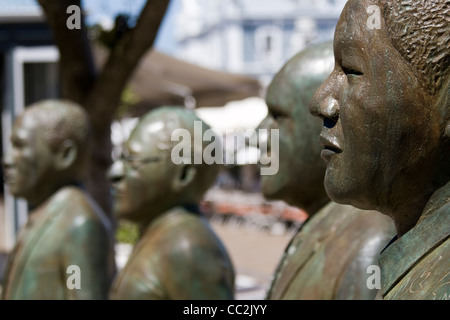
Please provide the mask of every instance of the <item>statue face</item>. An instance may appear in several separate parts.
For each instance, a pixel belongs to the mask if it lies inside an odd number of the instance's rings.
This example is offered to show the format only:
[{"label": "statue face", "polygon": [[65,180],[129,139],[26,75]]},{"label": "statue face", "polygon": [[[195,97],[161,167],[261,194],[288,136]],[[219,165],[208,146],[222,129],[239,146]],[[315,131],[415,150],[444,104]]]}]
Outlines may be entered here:
[{"label": "statue face", "polygon": [[165,202],[172,192],[171,185],[174,172],[172,163],[166,151],[160,150],[157,146],[160,141],[157,132],[151,133],[152,127],[158,130],[163,124],[158,122],[145,126],[138,126],[132,133],[126,144],[124,145],[122,158],[115,162],[110,171],[110,178],[112,182],[112,187],[114,202],[114,211],[117,217],[139,222],[153,209]]},{"label": "statue face", "polygon": [[[286,167],[291,156],[294,146],[293,139],[295,135],[296,128],[294,126],[294,122],[292,112],[292,104],[282,103],[275,103],[275,100],[284,100],[280,97],[286,98],[279,92],[277,96],[277,85],[273,83],[268,91],[266,99],[268,107],[269,114],[260,125],[258,129],[263,130],[268,130],[267,143],[268,141],[267,151],[271,156],[279,159],[280,163],[278,172],[274,175],[261,175],[261,188],[265,197],[271,199],[281,199],[288,195],[284,194],[289,188],[291,176]],[[271,145],[271,130],[279,130],[279,145],[278,150]],[[265,156],[265,150],[261,149],[261,157]],[[298,132],[301,129],[297,127]],[[274,153],[278,151],[279,155]],[[281,102],[286,102],[286,99]]]},{"label": "statue face", "polygon": [[[321,130],[321,121],[310,114],[308,106],[314,92],[331,72],[334,62],[331,44],[325,44],[306,52],[295,56],[276,74],[267,91],[266,102],[268,106],[269,114],[258,129],[268,129],[270,134],[270,130],[279,129],[279,148],[267,148],[271,155],[279,158],[280,163],[278,172],[274,175],[266,175],[261,177],[261,189],[266,198],[284,200],[289,203],[304,208],[322,197],[326,197],[323,187],[323,181],[325,169],[325,165],[320,158],[321,148],[317,141]],[[272,153],[279,151],[278,156]],[[271,142],[270,135],[267,141]]]},{"label": "statue face", "polygon": [[45,191],[48,185],[51,185],[51,180],[55,173],[53,160],[53,153],[43,136],[39,131],[39,125],[32,117],[25,114],[17,119],[13,127],[11,138],[11,149],[4,159],[5,173],[5,178],[11,194],[17,197],[22,197],[29,201],[40,196],[37,196]]},{"label": "statue face", "polygon": [[372,1],[356,1],[350,0],[345,7],[337,26],[334,42],[335,66],[333,72],[317,91],[310,107],[312,113],[323,118],[323,127],[320,139],[323,146],[322,157],[327,163],[325,185],[328,195],[335,201],[356,206],[365,209],[378,208],[381,212],[384,206],[392,207],[396,202],[411,199],[428,187],[429,182],[436,174],[438,146],[440,138],[439,115],[405,61],[391,44],[383,26],[379,29],[369,30],[366,25],[368,17],[366,10]]}]

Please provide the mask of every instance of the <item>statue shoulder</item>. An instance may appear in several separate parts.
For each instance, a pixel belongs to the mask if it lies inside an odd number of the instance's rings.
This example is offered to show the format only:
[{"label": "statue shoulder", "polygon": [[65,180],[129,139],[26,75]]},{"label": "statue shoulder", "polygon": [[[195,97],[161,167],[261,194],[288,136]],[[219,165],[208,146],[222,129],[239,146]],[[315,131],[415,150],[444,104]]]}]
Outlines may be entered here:
[{"label": "statue shoulder", "polygon": [[168,241],[170,242],[176,247],[194,246],[207,239],[211,240],[213,232],[205,218],[200,214],[183,209],[175,209],[177,210],[166,213],[165,217],[162,221],[162,228],[164,231],[165,237],[169,237]]},{"label": "statue shoulder", "polygon": [[94,231],[104,230],[111,234],[112,230],[112,226],[110,221],[106,215],[100,207],[84,189],[74,186],[68,186],[59,190],[54,196],[50,205],[54,208],[59,208],[60,211],[59,218],[69,229],[73,231],[83,229],[83,228]]}]

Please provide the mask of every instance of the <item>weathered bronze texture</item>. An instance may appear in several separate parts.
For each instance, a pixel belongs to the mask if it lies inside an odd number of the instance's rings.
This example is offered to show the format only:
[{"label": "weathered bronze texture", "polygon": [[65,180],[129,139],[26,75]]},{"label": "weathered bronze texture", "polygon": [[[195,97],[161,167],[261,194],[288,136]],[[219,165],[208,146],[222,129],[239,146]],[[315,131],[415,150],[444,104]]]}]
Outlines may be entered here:
[{"label": "weathered bronze texture", "polygon": [[[203,134],[209,127],[187,109],[180,107],[161,107],[144,115],[123,147],[122,156],[112,166],[109,175],[113,186],[114,210],[118,218],[126,219],[138,224],[141,231],[141,236],[124,268],[117,277],[111,290],[110,298],[123,300],[130,299],[163,299],[167,300],[190,299],[234,299],[234,272],[232,263],[225,248],[206,220],[198,209],[199,203],[203,195],[215,180],[218,170],[217,164],[194,164],[194,153],[202,153],[206,142],[202,141]],[[189,155],[175,152],[175,156],[186,156],[183,163],[177,165],[172,157],[174,146],[184,142],[189,142]],[[186,130],[182,140],[173,140],[172,135],[177,130]],[[202,131],[195,133],[195,121],[202,126]]]},{"label": "weathered bronze texture", "polygon": [[395,229],[390,219],[375,211],[364,211],[355,208],[330,202],[324,188],[323,182],[326,166],[320,158],[321,147],[318,142],[322,122],[310,114],[308,106],[314,92],[332,71],[334,62],[332,41],[312,46],[294,56],[275,76],[268,89],[266,99],[269,110],[269,116],[261,123],[260,128],[280,130],[279,156],[280,162],[279,171],[275,176],[262,176],[261,187],[266,198],[284,200],[305,210],[310,216],[288,245],[277,269],[270,289],[267,296],[268,299],[308,299],[313,300],[324,299],[374,299],[378,291],[367,287],[367,268],[372,265],[377,265],[380,252],[395,234]]},{"label": "weathered bronze texture", "polygon": [[68,101],[51,100],[39,102],[26,108],[23,114],[15,120],[11,137],[12,149],[4,158],[5,178],[10,191],[13,195],[26,199],[31,207],[28,220],[20,233],[15,247],[9,257],[2,295],[4,299],[107,299],[108,292],[115,273],[114,236],[112,228],[106,216],[83,189],[81,183],[88,153],[88,144],[90,136],[88,117],[80,106]]},{"label": "weathered bronze texture", "polygon": [[396,226],[397,238],[381,253],[382,283],[379,298],[390,299],[448,299],[450,292],[449,258],[450,166],[450,91],[449,87],[450,37],[450,2],[442,0],[418,1],[414,0],[396,1],[349,0],[343,10],[336,29],[334,41],[335,69],[316,92],[310,107],[312,113],[323,119],[323,128],[320,137],[323,148],[322,156],[327,164],[324,182],[328,196],[336,202],[353,205],[360,208],[377,210],[392,218]]}]

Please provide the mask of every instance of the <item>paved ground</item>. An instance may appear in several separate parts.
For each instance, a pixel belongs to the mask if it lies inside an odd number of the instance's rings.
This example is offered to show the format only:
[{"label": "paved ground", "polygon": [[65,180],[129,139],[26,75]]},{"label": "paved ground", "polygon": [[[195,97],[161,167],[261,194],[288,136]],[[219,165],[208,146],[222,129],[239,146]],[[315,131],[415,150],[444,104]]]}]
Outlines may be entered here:
[{"label": "paved ground", "polygon": [[213,221],[212,226],[224,243],[232,259],[237,275],[237,286],[236,299],[241,300],[258,300],[263,299],[267,290],[276,267],[286,246],[292,237],[292,233],[274,234],[268,231],[255,229],[247,225],[236,226],[231,223],[224,225]]}]

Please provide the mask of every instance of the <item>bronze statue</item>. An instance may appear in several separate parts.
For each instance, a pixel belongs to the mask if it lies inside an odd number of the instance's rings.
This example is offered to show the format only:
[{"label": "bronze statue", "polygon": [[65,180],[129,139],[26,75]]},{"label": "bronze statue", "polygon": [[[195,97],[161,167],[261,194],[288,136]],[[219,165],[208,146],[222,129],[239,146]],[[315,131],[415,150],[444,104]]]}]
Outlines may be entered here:
[{"label": "bronze statue", "polygon": [[326,166],[320,158],[321,149],[317,138],[321,130],[321,121],[310,114],[308,106],[314,92],[331,72],[334,64],[332,41],[312,46],[292,57],[275,76],[268,89],[266,99],[270,115],[260,124],[260,129],[278,129],[280,138],[279,147],[279,172],[275,175],[261,176],[261,187],[265,197],[271,199],[281,199],[306,211],[310,216],[288,245],[275,273],[267,299],[294,299],[317,300],[342,299],[374,299],[378,291],[367,287],[367,267],[378,263],[379,254],[395,233],[395,228],[388,218],[375,211],[366,211],[330,202],[323,185]]},{"label": "bronze statue", "polygon": [[450,294],[450,252],[449,248],[450,184],[450,103],[449,94],[450,30],[449,26],[450,6],[448,1],[420,1],[416,0],[398,1],[349,0],[343,10],[335,32],[334,49],[336,64],[332,73],[315,94],[310,107],[312,113],[324,120],[320,139],[323,147],[322,158],[328,163],[324,181],[327,193],[336,202],[353,205],[363,209],[376,209],[393,219],[398,235],[382,253],[380,258],[381,282],[380,299],[448,299]]},{"label": "bronze statue", "polygon": [[[142,117],[123,148],[122,156],[112,165],[109,176],[113,186],[114,212],[119,219],[125,219],[138,224],[141,235],[127,263],[114,282],[110,294],[110,299],[123,300],[129,299],[144,300],[162,299],[167,300],[194,299],[234,299],[234,272],[232,263],[225,248],[199,210],[199,203],[207,189],[212,185],[218,172],[218,166],[198,160],[198,155],[202,156],[205,145],[202,138],[209,127],[188,110],[182,107],[160,107]],[[187,147],[174,152],[181,142]],[[177,132],[184,135],[174,138]],[[200,124],[201,130],[196,129]]]},{"label": "bronze statue", "polygon": [[20,232],[16,245],[9,257],[2,295],[4,299],[32,300],[89,299],[107,299],[108,292],[115,273],[114,246],[114,234],[107,217],[84,190],[81,184],[88,155],[90,134],[88,117],[81,107],[71,102],[62,100],[47,100],[30,105],[15,121],[11,137],[12,149],[4,158],[4,174],[9,190],[14,196],[26,199],[31,208],[27,222]]}]

